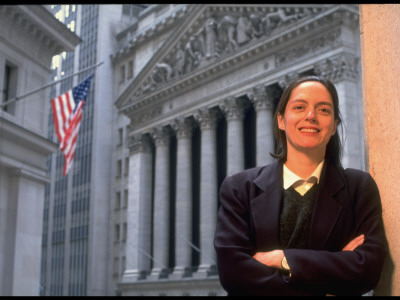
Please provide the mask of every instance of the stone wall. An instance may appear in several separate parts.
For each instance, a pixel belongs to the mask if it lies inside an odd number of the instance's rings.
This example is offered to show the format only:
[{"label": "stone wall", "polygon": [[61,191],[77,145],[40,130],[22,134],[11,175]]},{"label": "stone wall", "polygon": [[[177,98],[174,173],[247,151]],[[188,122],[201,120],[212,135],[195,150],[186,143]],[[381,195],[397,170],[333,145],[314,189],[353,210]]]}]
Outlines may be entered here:
[{"label": "stone wall", "polygon": [[400,237],[398,233],[400,208],[399,201],[400,188],[397,181],[400,176],[399,162],[400,158],[400,141],[398,137],[400,132],[400,123],[398,117],[400,113],[400,90],[398,80],[400,76],[400,4],[389,5],[385,4],[377,5],[360,5],[361,58],[362,62],[362,78],[364,109],[364,124],[366,147],[366,168],[375,179],[380,190],[383,209],[384,224],[389,244],[390,254],[385,264],[381,279],[376,290],[376,295],[400,295],[400,273],[396,265],[399,261],[400,247]]}]

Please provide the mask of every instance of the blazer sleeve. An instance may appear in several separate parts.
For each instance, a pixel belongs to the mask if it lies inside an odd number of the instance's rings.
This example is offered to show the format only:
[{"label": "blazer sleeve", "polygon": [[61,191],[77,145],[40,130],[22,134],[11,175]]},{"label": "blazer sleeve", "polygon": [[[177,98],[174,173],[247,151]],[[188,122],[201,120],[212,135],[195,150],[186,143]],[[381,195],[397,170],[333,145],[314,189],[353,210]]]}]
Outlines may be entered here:
[{"label": "blazer sleeve", "polygon": [[345,174],[347,185],[347,192],[350,196],[351,206],[354,211],[355,220],[354,237],[364,233],[365,239],[364,243],[353,251],[343,251],[333,252],[329,251],[288,249],[284,251],[286,257],[292,272],[290,282],[303,285],[320,287],[329,294],[340,295],[360,295],[371,290],[375,287],[379,280],[385,257],[386,257],[388,248],[384,230],[380,197],[377,185],[371,176],[367,173],[358,170],[346,169]]},{"label": "blazer sleeve", "polygon": [[250,221],[249,202],[247,198],[244,186],[248,185],[245,179],[239,176],[232,176],[226,178],[222,184],[220,190],[220,204],[214,241],[217,257],[217,265],[221,284],[228,293],[228,295],[317,295],[318,291],[308,290],[302,285],[293,284],[289,285],[287,279],[288,276],[282,271],[264,265],[256,260],[252,257],[255,253],[255,243]]}]

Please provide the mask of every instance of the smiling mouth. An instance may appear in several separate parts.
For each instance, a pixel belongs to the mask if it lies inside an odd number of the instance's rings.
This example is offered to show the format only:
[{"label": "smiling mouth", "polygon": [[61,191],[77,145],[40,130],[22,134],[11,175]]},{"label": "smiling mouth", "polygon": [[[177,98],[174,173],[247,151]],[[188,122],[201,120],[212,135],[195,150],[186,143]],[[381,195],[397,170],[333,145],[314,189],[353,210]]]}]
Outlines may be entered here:
[{"label": "smiling mouth", "polygon": [[306,133],[316,133],[320,132],[320,130],[313,128],[300,128],[300,131]]}]

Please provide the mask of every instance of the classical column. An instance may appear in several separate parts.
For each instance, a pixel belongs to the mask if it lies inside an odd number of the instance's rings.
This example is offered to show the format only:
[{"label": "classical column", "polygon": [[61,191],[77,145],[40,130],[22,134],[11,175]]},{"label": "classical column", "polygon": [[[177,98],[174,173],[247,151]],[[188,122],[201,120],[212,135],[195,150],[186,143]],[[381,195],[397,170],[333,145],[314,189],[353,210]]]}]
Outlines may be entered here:
[{"label": "classical column", "polygon": [[248,96],[252,103],[256,112],[256,164],[259,166],[265,165],[271,163],[273,159],[269,153],[274,152],[273,120],[273,105],[272,100],[268,96],[266,90],[264,86],[258,86],[253,89],[253,91],[248,94]]},{"label": "classical column", "polygon": [[177,139],[176,193],[175,212],[175,267],[173,272],[170,276],[171,278],[176,279],[184,277],[190,274],[192,247],[191,249],[192,233],[192,140],[191,142],[193,123],[191,119],[183,118],[178,118],[171,124],[176,133]]},{"label": "classical column", "polygon": [[[357,65],[357,59],[355,55],[346,53],[341,53],[340,55],[334,56],[317,63],[314,67],[315,73],[329,80],[335,84],[339,99],[339,106],[345,131],[342,139],[343,147],[343,154],[342,163],[345,168],[349,167],[359,169],[364,169],[364,159],[363,122],[362,118],[363,114],[362,105],[362,92],[357,81],[358,76]],[[340,136],[342,133],[338,127]]]},{"label": "classical column", "polygon": [[157,279],[161,277],[165,277],[168,265],[169,250],[169,198],[170,192],[169,183],[169,155],[170,131],[168,127],[156,127],[150,133],[156,146],[155,153],[155,172],[154,197],[153,220],[153,254],[154,260],[153,267],[150,278]]},{"label": "classical column", "polygon": [[150,270],[151,260],[151,217],[152,189],[152,155],[151,151],[150,140],[148,136],[139,134],[135,136],[130,136],[129,143],[130,156],[129,161],[129,190],[127,216],[126,269],[123,276],[123,282],[131,282],[142,278]]},{"label": "classical column", "polygon": [[244,104],[233,97],[224,100],[220,105],[221,110],[225,113],[226,118],[227,122],[227,174],[228,176],[238,172],[245,168],[244,153],[243,118],[244,118],[245,106]]},{"label": "classical column", "polygon": [[216,131],[217,111],[214,109],[200,109],[195,115],[196,120],[200,123],[201,133],[200,184],[200,263],[196,277],[206,277],[216,265],[215,256],[215,251],[213,245],[213,238],[216,226],[218,190],[217,183],[217,164],[216,141]]}]

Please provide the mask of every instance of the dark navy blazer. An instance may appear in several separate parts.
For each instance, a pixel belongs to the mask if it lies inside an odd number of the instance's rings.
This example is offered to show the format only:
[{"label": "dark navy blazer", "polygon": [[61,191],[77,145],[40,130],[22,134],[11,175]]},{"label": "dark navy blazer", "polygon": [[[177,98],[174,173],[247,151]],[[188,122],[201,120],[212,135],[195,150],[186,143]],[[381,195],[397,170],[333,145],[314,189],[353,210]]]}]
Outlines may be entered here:
[{"label": "dark navy blazer", "polygon": [[[291,269],[291,278],[283,271],[268,267],[252,258],[256,252],[281,249],[279,237],[279,221],[283,190],[283,164],[277,161],[269,165],[249,169],[227,177],[222,184],[220,190],[220,206],[214,240],[217,257],[217,265],[221,284],[229,295],[323,295],[327,294],[340,295],[360,295],[373,289],[378,282],[388,247],[382,219],[382,210],[379,193],[376,183],[368,173],[353,169],[344,169],[325,162],[322,172],[313,209],[309,240],[307,249],[285,249],[284,252]],[[365,242],[353,251],[341,251],[345,245],[361,233],[365,235]]]}]

